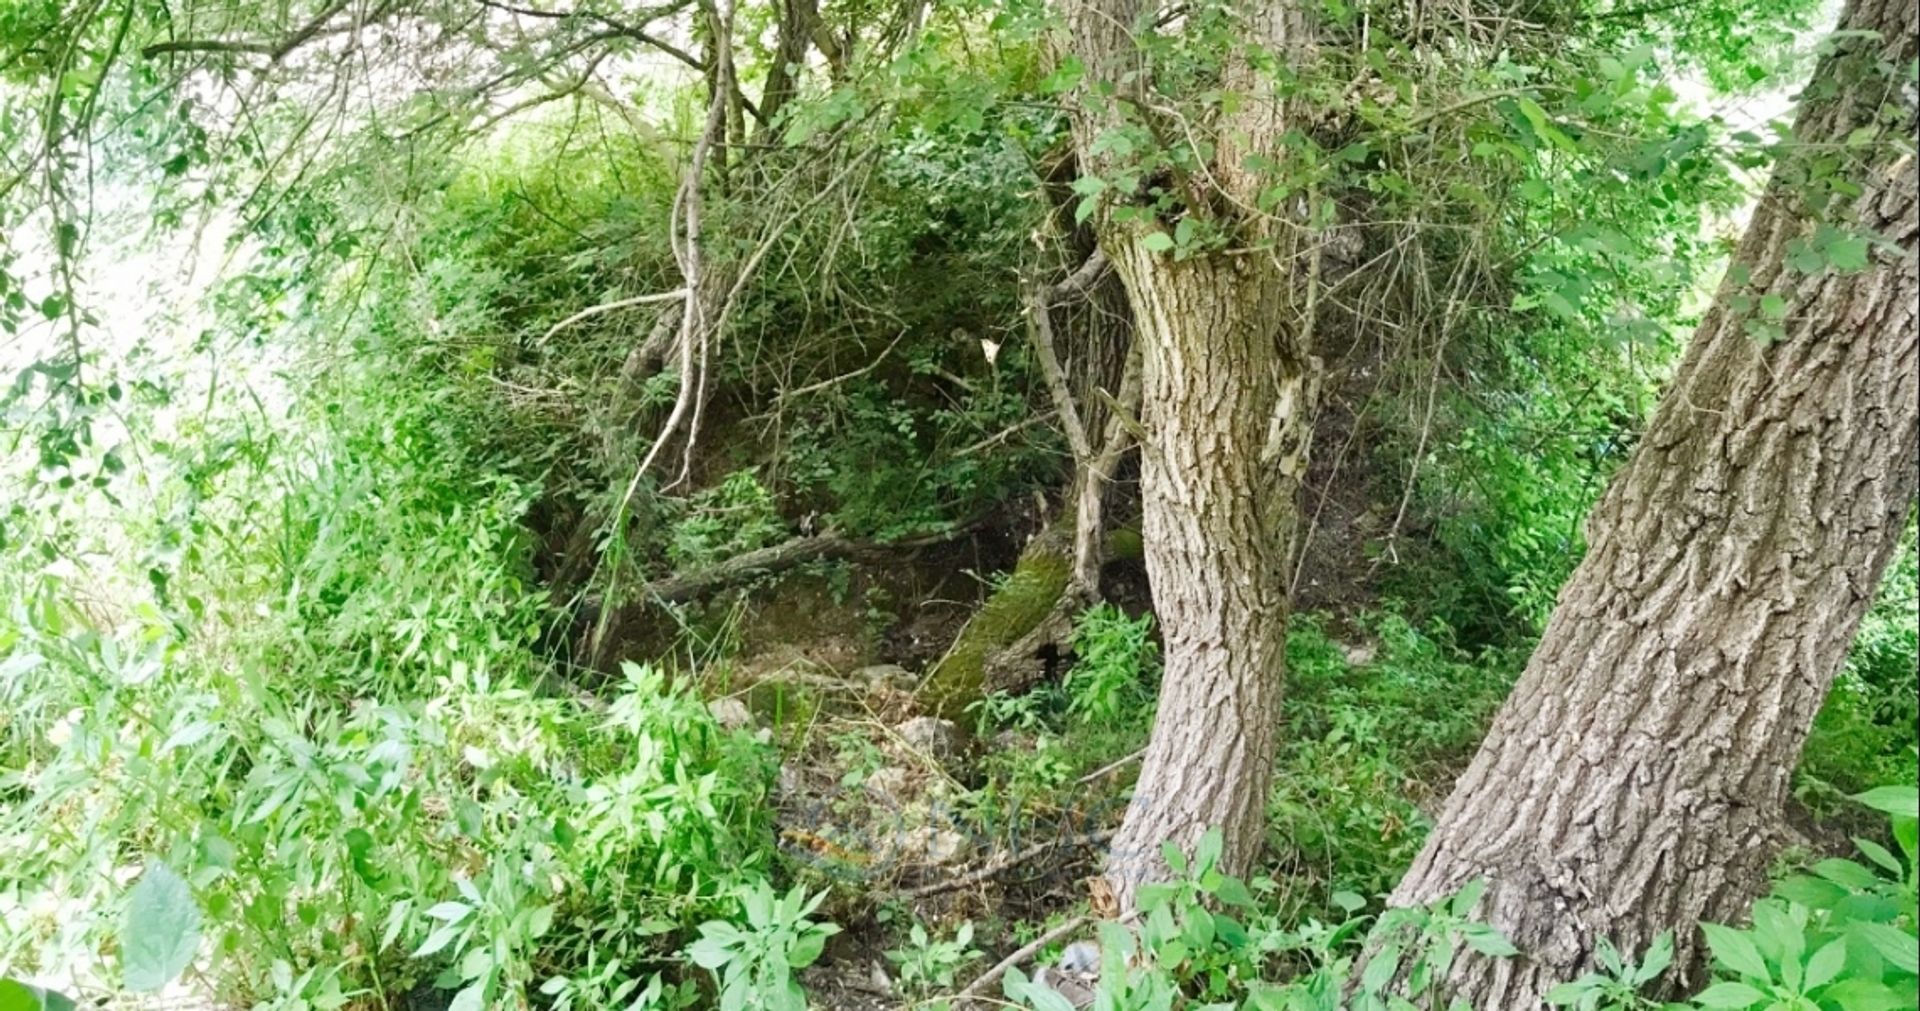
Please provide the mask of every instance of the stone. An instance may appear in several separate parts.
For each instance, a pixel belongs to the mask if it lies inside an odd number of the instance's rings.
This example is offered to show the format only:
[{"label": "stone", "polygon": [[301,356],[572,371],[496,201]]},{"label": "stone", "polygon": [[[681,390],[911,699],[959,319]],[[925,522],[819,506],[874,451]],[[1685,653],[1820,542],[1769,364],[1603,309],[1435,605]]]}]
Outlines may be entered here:
[{"label": "stone", "polygon": [[911,691],[916,685],[918,678],[899,664],[873,664],[852,671],[851,679],[874,689],[888,689],[900,691]]},{"label": "stone", "polygon": [[752,715],[744,702],[734,697],[723,697],[707,702],[709,711],[718,725],[723,729],[731,731],[746,729],[753,724]]},{"label": "stone", "polygon": [[906,721],[895,728],[902,743],[913,751],[926,755],[944,764],[961,757],[964,752],[966,737],[952,721],[930,716],[921,716]]},{"label": "stone", "polygon": [[909,801],[909,783],[907,770],[897,766],[887,766],[876,770],[867,777],[863,785],[867,792],[875,801],[897,811]]},{"label": "stone", "polygon": [[907,850],[918,855],[925,863],[941,866],[959,862],[968,850],[967,840],[962,834],[952,829],[929,826],[923,826],[909,833]]}]

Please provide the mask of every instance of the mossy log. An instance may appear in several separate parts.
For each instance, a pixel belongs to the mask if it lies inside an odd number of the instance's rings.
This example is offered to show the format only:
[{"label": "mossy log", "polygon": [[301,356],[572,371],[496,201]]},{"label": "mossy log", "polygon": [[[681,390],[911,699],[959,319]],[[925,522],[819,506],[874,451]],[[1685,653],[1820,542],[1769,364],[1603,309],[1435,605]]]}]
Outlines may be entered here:
[{"label": "mossy log", "polygon": [[992,691],[1018,687],[1019,676],[998,675],[995,668],[1006,667],[1006,657],[1059,612],[1068,589],[1073,559],[1073,531],[1071,522],[1056,522],[1037,535],[1026,547],[1010,576],[988,599],[961,630],[953,645],[923,680],[919,694],[929,710],[949,719],[958,719],[970,704]]}]

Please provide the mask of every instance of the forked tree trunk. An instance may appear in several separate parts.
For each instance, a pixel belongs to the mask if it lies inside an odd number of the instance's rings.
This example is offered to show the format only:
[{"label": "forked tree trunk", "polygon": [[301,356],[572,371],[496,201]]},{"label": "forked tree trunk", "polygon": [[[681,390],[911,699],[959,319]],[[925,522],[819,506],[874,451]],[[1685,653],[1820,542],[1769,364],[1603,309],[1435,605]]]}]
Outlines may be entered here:
[{"label": "forked tree trunk", "polygon": [[[1776,850],[1790,779],[1809,727],[1846,652],[1915,501],[1920,372],[1916,351],[1916,189],[1913,159],[1884,147],[1840,171],[1865,190],[1851,205],[1852,229],[1886,238],[1863,271],[1806,273],[1790,266],[1815,233],[1803,169],[1836,150],[1855,128],[1881,121],[1889,138],[1911,131],[1911,92],[1902,88],[1916,50],[1913,0],[1854,0],[1841,28],[1880,36],[1840,35],[1804,97],[1795,135],[1803,148],[1782,162],[1737,254],[1735,270],[1700,327],[1646,435],[1589,520],[1589,553],[1565,587],[1538,648],[1415,863],[1391,898],[1395,906],[1432,902],[1481,877],[1490,883],[1478,912],[1524,952],[1512,961],[1463,956],[1451,978],[1457,993],[1481,1011],[1540,1007],[1544,991],[1591,968],[1598,938],[1639,951],[1663,930],[1675,929],[1681,967],[1695,962],[1695,922],[1741,918]],[[1774,299],[1785,299],[1784,336],[1768,345],[1748,332]]]}]

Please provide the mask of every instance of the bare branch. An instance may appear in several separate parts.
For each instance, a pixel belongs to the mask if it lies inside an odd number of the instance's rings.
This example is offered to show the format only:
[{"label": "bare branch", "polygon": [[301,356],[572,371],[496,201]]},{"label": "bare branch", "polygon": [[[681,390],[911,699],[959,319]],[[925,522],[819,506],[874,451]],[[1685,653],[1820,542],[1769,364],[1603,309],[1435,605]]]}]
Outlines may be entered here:
[{"label": "bare branch", "polygon": [[556,323],[541,336],[538,343],[544,343],[565,328],[598,315],[636,306],[685,299],[689,292],[685,286],[671,291],[630,297],[596,305],[582,310]]},{"label": "bare branch", "polygon": [[348,7],[351,0],[333,0],[322,11],[288,36],[276,43],[224,40],[173,40],[152,44],[142,49],[141,54],[146,58],[178,53],[234,53],[266,56],[272,62],[277,62],[322,33],[330,21]]}]

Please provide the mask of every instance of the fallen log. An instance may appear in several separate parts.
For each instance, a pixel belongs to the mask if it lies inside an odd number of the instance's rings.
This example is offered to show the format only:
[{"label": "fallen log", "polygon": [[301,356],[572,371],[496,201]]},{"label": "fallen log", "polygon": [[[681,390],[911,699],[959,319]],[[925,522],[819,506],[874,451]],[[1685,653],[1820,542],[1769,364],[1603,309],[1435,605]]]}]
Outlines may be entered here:
[{"label": "fallen log", "polygon": [[856,540],[831,531],[812,536],[803,536],[736,556],[700,571],[667,577],[647,583],[638,594],[638,602],[685,602],[812,562],[839,560],[871,561],[904,552],[951,542],[971,533],[981,524],[974,523],[935,533],[891,541]]}]

